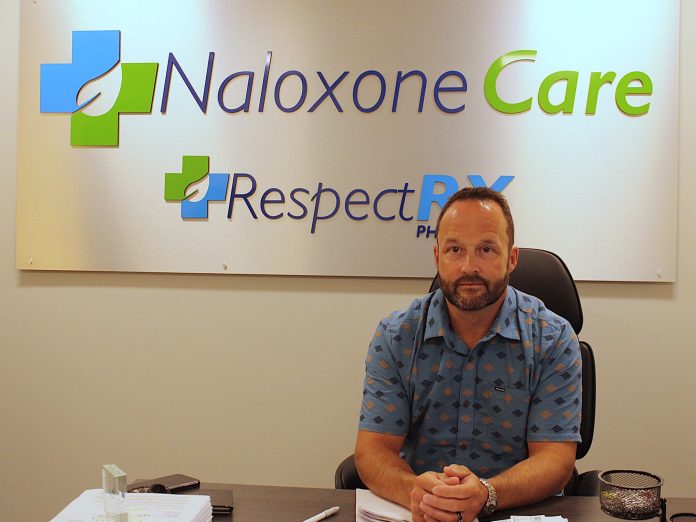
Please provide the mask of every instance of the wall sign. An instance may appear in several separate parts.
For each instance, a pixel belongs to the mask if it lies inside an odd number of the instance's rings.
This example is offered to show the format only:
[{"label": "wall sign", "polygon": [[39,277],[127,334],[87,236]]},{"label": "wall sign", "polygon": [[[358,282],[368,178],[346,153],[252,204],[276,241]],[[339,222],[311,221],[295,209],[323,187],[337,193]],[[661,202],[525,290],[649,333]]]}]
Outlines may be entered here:
[{"label": "wall sign", "polygon": [[518,245],[553,250],[565,259],[576,278],[584,280],[675,281],[676,243],[679,3],[642,0],[570,3],[561,8],[551,0],[522,2],[400,1],[303,2],[243,1],[148,1],[44,1],[21,6],[20,84],[18,174],[17,267],[22,269],[433,277],[432,247],[435,218],[447,196],[463,185],[490,186],[508,196],[516,219]]}]

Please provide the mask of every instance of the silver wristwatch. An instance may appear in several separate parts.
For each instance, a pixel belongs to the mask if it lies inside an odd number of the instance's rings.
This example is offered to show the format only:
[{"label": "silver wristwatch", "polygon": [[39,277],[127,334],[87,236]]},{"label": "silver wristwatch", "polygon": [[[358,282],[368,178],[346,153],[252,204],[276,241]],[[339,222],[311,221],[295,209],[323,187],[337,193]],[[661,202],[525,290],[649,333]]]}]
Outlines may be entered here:
[{"label": "silver wristwatch", "polygon": [[495,488],[491,485],[489,481],[483,478],[479,478],[480,482],[487,488],[488,492],[488,497],[486,502],[482,508],[478,516],[481,517],[485,517],[491,515],[495,510],[497,506],[497,494]]}]

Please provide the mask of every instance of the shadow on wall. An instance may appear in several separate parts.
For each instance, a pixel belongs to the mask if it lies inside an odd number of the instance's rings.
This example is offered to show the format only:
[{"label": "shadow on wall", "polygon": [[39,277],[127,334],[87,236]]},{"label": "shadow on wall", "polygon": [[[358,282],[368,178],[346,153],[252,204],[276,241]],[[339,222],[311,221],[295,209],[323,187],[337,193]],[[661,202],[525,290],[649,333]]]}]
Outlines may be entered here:
[{"label": "shadow on wall", "polygon": [[51,271],[17,271],[18,287],[96,287],[188,289],[203,290],[273,292],[312,293],[326,293],[401,294],[410,296],[426,293],[431,279],[341,277],[206,274],[137,273],[133,272],[73,272]]},{"label": "shadow on wall", "polygon": [[[234,290],[263,292],[328,293],[400,294],[409,296],[425,294],[431,282],[431,278],[391,278],[260,275],[212,274],[145,273],[133,272],[78,272],[56,271],[31,271],[17,271],[17,282],[20,287],[79,287],[163,288],[230,291]],[[598,282],[586,281],[576,281],[581,298],[648,300],[671,301],[675,299],[675,283]]]},{"label": "shadow on wall", "polygon": [[675,298],[675,283],[652,283],[630,282],[576,282],[581,299],[590,299],[595,298],[611,300],[651,300],[673,301]]}]

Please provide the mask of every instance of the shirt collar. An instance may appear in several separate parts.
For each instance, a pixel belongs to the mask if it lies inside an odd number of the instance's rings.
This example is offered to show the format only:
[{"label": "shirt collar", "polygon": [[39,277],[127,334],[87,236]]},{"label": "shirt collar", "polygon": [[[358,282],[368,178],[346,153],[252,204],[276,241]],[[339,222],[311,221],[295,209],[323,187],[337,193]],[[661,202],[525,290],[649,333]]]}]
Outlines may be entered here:
[{"label": "shirt collar", "polygon": [[516,292],[512,287],[508,285],[505,299],[504,299],[499,311],[488,333],[483,340],[489,339],[496,334],[512,340],[520,340],[520,329],[517,314],[518,305]]},{"label": "shirt collar", "polygon": [[441,289],[437,289],[432,296],[428,310],[424,334],[424,341],[434,338],[442,337],[449,348],[455,349],[457,337],[451,328],[447,307],[444,296]]},{"label": "shirt collar", "polygon": [[[459,344],[463,344],[452,330],[445,300],[442,290],[438,289],[433,293],[428,310],[424,334],[424,340],[438,337],[442,337],[449,348],[454,349]],[[517,316],[517,295],[514,289],[508,285],[506,296],[496,317],[489,331],[481,341],[485,341],[497,335],[514,340],[520,340],[520,331]]]}]

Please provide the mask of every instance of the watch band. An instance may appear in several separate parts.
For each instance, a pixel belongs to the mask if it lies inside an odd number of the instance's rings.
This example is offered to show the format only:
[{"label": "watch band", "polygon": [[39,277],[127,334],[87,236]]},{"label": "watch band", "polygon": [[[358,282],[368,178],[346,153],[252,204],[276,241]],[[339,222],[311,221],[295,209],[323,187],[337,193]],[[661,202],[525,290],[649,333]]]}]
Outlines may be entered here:
[{"label": "watch band", "polygon": [[478,516],[481,517],[485,517],[491,515],[495,510],[497,506],[497,494],[495,488],[491,485],[489,481],[483,478],[479,478],[480,482],[487,488],[488,492],[488,497],[486,502],[482,508]]}]

